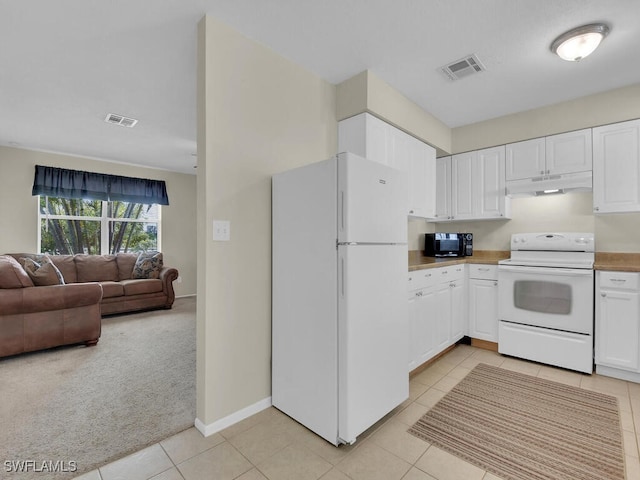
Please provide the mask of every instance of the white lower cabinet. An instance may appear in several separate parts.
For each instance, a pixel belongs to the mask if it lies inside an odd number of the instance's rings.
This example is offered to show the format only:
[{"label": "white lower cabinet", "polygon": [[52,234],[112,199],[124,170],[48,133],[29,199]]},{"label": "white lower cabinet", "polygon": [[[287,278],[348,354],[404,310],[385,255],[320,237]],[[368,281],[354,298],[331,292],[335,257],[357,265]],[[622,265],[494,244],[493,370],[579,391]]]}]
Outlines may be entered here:
[{"label": "white lower cabinet", "polygon": [[451,329],[451,288],[448,282],[436,285],[433,290],[434,300],[434,309],[432,313],[438,319],[433,333],[435,337],[436,349],[437,353],[447,348],[450,344],[451,337],[450,333]]},{"label": "white lower cabinet", "polygon": [[469,336],[478,339],[498,343],[498,287],[497,266],[492,265],[468,264],[469,277],[468,288]]},{"label": "white lower cabinet", "polygon": [[410,327],[409,350],[409,372],[435,355],[436,337],[435,332],[437,328],[434,290],[432,286],[432,273],[423,270],[409,273],[409,321]]},{"label": "white lower cabinet", "polygon": [[408,345],[410,354],[409,371],[413,370],[462,338],[466,333],[466,313],[464,264],[455,266],[425,269],[409,273],[409,286],[408,294],[409,302],[410,330],[411,334]]},{"label": "white lower cabinet", "polygon": [[640,382],[640,273],[624,272],[598,271],[596,275],[595,318],[596,325],[595,360],[597,373],[627,380]]},{"label": "white lower cabinet", "polygon": [[467,333],[467,310],[465,276],[464,265],[459,265],[453,268],[453,277],[449,282],[451,300],[450,298],[451,325],[450,330],[450,340],[449,344],[452,344],[463,338]]}]

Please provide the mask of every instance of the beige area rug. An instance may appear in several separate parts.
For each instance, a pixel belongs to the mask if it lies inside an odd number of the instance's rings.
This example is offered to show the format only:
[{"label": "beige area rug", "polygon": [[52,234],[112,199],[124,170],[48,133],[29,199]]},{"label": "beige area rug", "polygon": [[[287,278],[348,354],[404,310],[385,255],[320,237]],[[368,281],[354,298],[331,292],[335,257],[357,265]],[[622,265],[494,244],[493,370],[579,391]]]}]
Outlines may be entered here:
[{"label": "beige area rug", "polygon": [[[0,478],[11,480],[69,479],[150,445],[192,426],[195,418],[195,348],[196,298],[182,298],[176,300],[172,309],[108,317],[103,319],[102,335],[96,347],[75,346],[58,348],[0,359]],[[5,462],[34,461],[28,472],[18,473],[7,471]],[[43,462],[54,462],[52,468],[72,470],[70,462],[75,462],[78,471],[65,473],[39,473],[43,468]]]},{"label": "beige area rug", "polygon": [[625,480],[624,455],[617,401],[614,397],[483,364],[479,364],[412,427],[409,432],[465,460],[506,480]]}]

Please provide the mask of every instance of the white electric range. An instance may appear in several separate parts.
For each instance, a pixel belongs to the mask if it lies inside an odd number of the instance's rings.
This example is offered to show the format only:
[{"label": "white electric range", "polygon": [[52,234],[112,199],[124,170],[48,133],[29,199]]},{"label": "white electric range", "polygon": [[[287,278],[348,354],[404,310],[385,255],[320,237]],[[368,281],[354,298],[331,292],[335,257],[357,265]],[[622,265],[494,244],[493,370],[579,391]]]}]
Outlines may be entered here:
[{"label": "white electric range", "polygon": [[591,374],[593,370],[594,322],[594,306],[593,302],[594,280],[593,265],[595,256],[594,233],[571,233],[533,233],[513,234],[511,240],[511,258],[499,262],[499,352],[504,354]]}]

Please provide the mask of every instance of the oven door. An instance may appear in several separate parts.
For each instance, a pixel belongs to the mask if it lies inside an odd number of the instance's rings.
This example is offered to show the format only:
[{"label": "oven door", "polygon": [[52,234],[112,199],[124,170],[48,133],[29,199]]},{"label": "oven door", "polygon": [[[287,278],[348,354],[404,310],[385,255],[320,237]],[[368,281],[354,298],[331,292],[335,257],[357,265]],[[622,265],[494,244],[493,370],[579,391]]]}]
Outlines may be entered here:
[{"label": "oven door", "polygon": [[499,265],[499,319],[503,321],[564,331],[591,335],[593,331],[593,269],[579,269]]}]

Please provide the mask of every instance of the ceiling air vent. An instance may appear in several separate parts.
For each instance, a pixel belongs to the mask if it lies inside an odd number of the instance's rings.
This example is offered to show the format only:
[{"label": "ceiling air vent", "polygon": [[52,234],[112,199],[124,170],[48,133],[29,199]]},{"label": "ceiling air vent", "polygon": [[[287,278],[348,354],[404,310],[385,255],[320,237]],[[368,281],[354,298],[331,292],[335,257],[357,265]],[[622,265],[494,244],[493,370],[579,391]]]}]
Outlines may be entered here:
[{"label": "ceiling air vent", "polygon": [[453,81],[470,76],[471,75],[482,72],[486,70],[476,55],[472,54],[461,59],[444,66],[439,69],[449,80]]},{"label": "ceiling air vent", "polygon": [[135,126],[138,120],[120,115],[110,113],[105,117],[105,122],[131,128],[131,127]]}]

